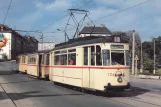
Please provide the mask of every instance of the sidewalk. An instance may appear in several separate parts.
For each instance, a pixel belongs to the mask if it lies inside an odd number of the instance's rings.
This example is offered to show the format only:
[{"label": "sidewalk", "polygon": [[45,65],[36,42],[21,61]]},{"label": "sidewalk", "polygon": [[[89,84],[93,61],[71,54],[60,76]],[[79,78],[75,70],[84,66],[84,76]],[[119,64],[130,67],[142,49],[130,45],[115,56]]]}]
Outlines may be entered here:
[{"label": "sidewalk", "polygon": [[15,107],[14,103],[12,101],[4,91],[0,85],[0,107]]},{"label": "sidewalk", "polygon": [[138,75],[130,75],[130,77],[135,78],[146,79],[150,79],[161,80],[161,76],[148,75],[145,75],[142,74]]}]

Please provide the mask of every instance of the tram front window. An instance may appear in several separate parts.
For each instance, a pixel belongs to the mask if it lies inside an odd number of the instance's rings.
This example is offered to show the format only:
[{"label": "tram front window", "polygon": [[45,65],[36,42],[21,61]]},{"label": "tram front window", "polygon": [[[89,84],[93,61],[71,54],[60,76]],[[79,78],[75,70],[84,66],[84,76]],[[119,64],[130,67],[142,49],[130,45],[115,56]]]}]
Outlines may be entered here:
[{"label": "tram front window", "polygon": [[111,52],[111,64],[114,65],[125,65],[124,60],[124,52]]}]

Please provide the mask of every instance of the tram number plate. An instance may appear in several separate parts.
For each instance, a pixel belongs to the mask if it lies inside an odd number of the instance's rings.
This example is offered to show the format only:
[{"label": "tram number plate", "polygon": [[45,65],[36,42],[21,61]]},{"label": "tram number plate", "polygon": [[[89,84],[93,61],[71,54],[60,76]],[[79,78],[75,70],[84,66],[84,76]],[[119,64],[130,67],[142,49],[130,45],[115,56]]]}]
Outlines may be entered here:
[{"label": "tram number plate", "polygon": [[115,76],[115,74],[113,73],[108,73],[108,76]]}]

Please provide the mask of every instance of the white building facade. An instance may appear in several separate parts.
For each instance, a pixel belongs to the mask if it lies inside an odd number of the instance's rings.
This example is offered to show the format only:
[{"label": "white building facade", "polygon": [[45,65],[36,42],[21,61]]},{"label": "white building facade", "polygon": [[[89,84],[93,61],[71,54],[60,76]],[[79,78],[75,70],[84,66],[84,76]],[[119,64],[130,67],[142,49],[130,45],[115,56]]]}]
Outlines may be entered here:
[{"label": "white building facade", "polygon": [[46,50],[50,50],[54,48],[56,43],[54,42],[39,42],[38,45],[38,51]]}]

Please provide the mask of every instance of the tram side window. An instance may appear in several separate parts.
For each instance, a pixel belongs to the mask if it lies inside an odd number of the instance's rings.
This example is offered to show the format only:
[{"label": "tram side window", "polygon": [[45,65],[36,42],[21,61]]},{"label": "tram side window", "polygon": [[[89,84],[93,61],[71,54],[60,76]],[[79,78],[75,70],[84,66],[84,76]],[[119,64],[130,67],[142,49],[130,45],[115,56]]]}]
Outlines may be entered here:
[{"label": "tram side window", "polygon": [[22,56],[22,63],[25,63],[25,56]]},{"label": "tram side window", "polygon": [[70,53],[72,54],[68,54],[68,65],[76,65],[76,53]]},{"label": "tram side window", "polygon": [[48,53],[46,56],[46,65],[49,65],[49,59],[50,55]]},{"label": "tram side window", "polygon": [[108,50],[102,50],[103,60],[103,65],[106,66],[110,65],[110,51]]},{"label": "tram side window", "polygon": [[91,46],[91,65],[95,65],[95,46]]},{"label": "tram side window", "polygon": [[84,47],[84,65],[88,65],[88,47]]},{"label": "tram side window", "polygon": [[31,64],[35,64],[36,62],[36,56],[34,54],[33,56],[29,56],[28,59],[28,63]]},{"label": "tram side window", "polygon": [[101,48],[98,44],[96,47],[96,65],[99,65],[97,66],[102,65],[101,50]]},{"label": "tram side window", "polygon": [[67,65],[67,54],[63,55],[61,55],[61,65]]},{"label": "tram side window", "polygon": [[57,54],[54,58],[54,65],[60,65],[61,64],[60,60],[60,56],[58,55]]}]

